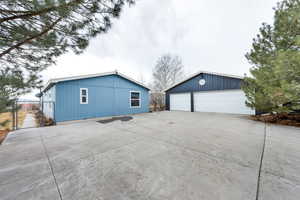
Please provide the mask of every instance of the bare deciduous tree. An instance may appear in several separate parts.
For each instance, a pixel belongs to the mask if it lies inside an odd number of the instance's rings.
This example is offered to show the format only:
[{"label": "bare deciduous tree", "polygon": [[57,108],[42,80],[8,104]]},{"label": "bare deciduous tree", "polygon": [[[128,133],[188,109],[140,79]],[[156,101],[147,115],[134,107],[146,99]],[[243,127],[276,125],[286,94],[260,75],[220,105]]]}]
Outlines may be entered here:
[{"label": "bare deciduous tree", "polygon": [[152,86],[154,91],[159,92],[161,92],[171,86],[178,81],[180,81],[184,76],[184,69],[183,71],[184,66],[183,66],[181,58],[178,56],[174,56],[170,54],[165,54],[158,59],[153,71],[152,76],[153,74],[153,84]]},{"label": "bare deciduous tree", "polygon": [[159,57],[153,70],[152,77],[153,75],[153,81],[150,87],[152,88],[151,99],[150,101],[151,105],[153,111],[162,110],[166,107],[165,106],[164,90],[171,86],[177,82],[184,78],[184,69],[183,71],[184,66],[183,66],[181,58],[178,56],[174,56],[170,54],[166,54]]}]

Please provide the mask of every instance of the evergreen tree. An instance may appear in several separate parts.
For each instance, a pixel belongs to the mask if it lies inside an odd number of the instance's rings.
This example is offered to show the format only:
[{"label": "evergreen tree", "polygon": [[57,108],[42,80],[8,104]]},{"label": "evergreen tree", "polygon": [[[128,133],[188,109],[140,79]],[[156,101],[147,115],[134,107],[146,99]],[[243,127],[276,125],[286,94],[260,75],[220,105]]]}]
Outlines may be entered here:
[{"label": "evergreen tree", "polygon": [[276,113],[289,112],[300,109],[300,0],[285,0],[278,4],[275,10],[274,25],[263,24],[257,37],[253,42],[253,48],[246,56],[252,65],[253,63],[253,67],[250,71],[253,77],[249,77],[245,78],[245,83],[243,87],[247,97],[247,105],[252,108],[265,112]]},{"label": "evergreen tree", "polygon": [[71,50],[77,54],[82,53],[84,49],[88,46],[90,39],[102,33],[106,33],[111,26],[111,20],[120,16],[121,11],[125,4],[133,4],[136,0],[33,0],[29,1],[19,0],[1,0],[0,7],[0,90],[0,112],[5,111],[12,99],[34,87],[39,85],[39,73],[50,65],[55,63],[56,58],[67,51]]},{"label": "evergreen tree", "polygon": [[[36,75],[33,76],[29,75],[25,81],[24,77],[24,73],[19,70],[15,71],[7,68],[5,69],[1,69],[0,72],[0,111],[3,112],[12,112],[13,107],[12,107],[17,97],[30,91],[30,87],[31,88],[35,87],[41,83],[41,82]],[[5,124],[9,121],[5,121],[0,123],[0,126],[5,126]]]},{"label": "evergreen tree", "polygon": [[1,61],[0,65],[9,67],[22,65],[25,68],[31,70],[42,69],[50,64],[54,63],[54,58],[60,55],[70,49],[77,53],[81,53],[88,45],[90,39],[101,33],[105,33],[111,26],[111,19],[115,17],[119,17],[122,8],[127,1],[130,4],[134,3],[134,0],[34,0],[30,1],[16,0],[2,0],[0,6],[0,55]]}]

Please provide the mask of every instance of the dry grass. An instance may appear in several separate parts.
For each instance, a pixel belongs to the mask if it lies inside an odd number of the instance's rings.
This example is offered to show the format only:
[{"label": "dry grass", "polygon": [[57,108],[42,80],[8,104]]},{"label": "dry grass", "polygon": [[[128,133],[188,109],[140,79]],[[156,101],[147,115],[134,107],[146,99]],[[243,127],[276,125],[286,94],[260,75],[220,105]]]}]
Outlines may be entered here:
[{"label": "dry grass", "polygon": [[[0,126],[0,145],[5,138],[8,133],[12,128],[12,114],[9,112],[5,112],[7,113],[0,113],[0,122],[5,122],[3,121],[9,120],[9,121],[4,128]],[[19,127],[22,126],[24,120],[26,115],[26,112],[24,111],[19,111],[18,114],[18,125]]]},{"label": "dry grass", "polygon": [[[12,128],[12,114],[9,112],[5,112],[7,113],[0,113],[0,122],[5,122],[3,121],[9,120],[9,121],[6,125],[5,127],[0,127],[0,130],[11,130]],[[26,112],[24,111],[18,111],[18,127],[21,127],[25,118],[26,114]]]}]

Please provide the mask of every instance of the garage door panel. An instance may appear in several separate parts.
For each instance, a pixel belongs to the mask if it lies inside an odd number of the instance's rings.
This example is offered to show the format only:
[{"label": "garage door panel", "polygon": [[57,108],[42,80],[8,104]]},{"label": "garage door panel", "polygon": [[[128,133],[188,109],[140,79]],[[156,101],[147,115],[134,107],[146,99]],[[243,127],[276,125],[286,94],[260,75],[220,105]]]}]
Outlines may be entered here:
[{"label": "garage door panel", "polygon": [[240,90],[236,90],[238,91],[224,91],[204,92],[200,92],[194,93],[194,110],[198,112],[212,112],[223,113],[244,114],[254,114],[254,111],[249,108],[245,105],[246,98],[244,92]]},{"label": "garage door panel", "polygon": [[170,110],[176,111],[191,111],[191,94],[189,93],[178,93],[176,94],[170,94]]}]

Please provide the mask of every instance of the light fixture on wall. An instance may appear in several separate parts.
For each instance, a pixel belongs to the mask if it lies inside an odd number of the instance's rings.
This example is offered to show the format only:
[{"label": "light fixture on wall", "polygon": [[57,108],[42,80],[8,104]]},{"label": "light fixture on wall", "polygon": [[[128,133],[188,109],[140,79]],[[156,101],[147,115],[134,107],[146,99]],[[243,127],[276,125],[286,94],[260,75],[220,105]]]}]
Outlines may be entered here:
[{"label": "light fixture on wall", "polygon": [[200,86],[204,86],[206,82],[205,79],[201,79],[200,78],[199,83]]}]

